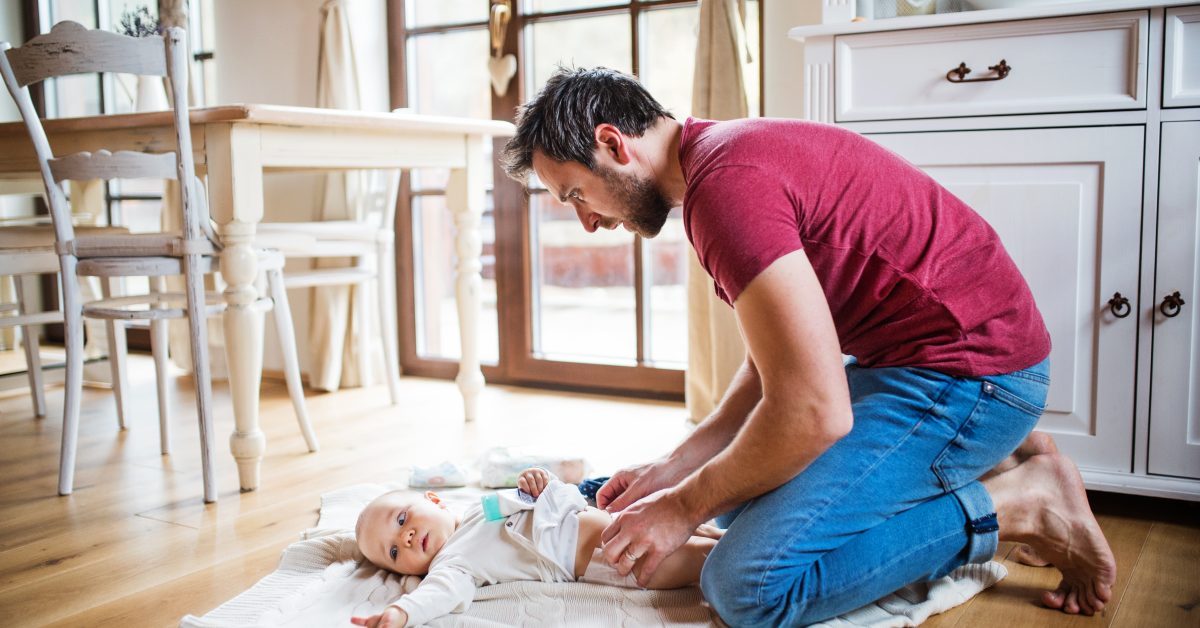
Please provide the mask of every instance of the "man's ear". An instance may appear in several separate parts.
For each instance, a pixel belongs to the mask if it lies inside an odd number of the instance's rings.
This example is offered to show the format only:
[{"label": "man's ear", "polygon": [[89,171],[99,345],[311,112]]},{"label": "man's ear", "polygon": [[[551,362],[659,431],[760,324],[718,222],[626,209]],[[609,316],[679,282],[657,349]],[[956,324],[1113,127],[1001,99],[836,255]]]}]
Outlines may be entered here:
[{"label": "man's ear", "polygon": [[618,165],[626,165],[632,160],[631,147],[628,143],[628,139],[615,125],[604,123],[596,126],[594,133],[597,149]]}]

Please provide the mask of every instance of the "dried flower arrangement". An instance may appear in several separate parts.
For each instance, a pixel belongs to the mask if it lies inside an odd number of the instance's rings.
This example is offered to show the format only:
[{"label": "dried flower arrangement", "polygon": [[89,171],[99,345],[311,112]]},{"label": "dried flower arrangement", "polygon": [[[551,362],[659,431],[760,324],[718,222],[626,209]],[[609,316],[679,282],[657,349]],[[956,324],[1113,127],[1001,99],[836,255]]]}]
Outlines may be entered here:
[{"label": "dried flower arrangement", "polygon": [[126,36],[137,37],[145,37],[159,34],[160,30],[157,17],[150,13],[148,6],[142,6],[134,10],[123,13],[119,25],[120,32]]}]

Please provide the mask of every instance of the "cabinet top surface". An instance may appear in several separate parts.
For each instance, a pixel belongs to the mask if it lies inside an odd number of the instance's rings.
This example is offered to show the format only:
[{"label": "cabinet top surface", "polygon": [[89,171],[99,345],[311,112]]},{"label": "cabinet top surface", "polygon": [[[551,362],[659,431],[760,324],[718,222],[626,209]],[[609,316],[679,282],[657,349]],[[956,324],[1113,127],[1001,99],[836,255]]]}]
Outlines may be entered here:
[{"label": "cabinet top surface", "polygon": [[857,22],[805,25],[792,28],[787,32],[790,38],[802,41],[810,37],[840,35],[925,28],[1062,16],[1196,4],[1196,0],[1092,0],[999,9],[966,11],[930,15],[899,17]]}]

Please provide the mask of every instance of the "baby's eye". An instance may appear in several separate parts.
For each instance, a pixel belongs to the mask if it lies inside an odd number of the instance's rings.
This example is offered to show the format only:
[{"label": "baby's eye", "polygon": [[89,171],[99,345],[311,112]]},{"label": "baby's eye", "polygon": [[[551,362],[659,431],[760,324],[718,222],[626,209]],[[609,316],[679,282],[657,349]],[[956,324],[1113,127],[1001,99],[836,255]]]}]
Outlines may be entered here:
[{"label": "baby's eye", "polygon": [[402,526],[405,524],[406,520],[406,512],[402,512],[397,516],[397,521],[398,525]]},{"label": "baby's eye", "polygon": [[389,551],[389,555],[392,560],[396,560],[398,551],[396,546],[392,546],[390,550]]}]

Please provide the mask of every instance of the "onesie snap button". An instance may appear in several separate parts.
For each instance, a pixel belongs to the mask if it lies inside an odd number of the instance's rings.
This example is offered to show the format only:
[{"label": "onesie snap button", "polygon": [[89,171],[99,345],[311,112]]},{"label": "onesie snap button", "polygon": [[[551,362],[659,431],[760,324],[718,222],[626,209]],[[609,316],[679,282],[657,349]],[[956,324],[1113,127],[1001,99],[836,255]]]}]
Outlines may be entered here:
[{"label": "onesie snap button", "polygon": [[513,524],[510,520],[508,523],[507,521],[505,525],[508,527],[512,527]]}]

